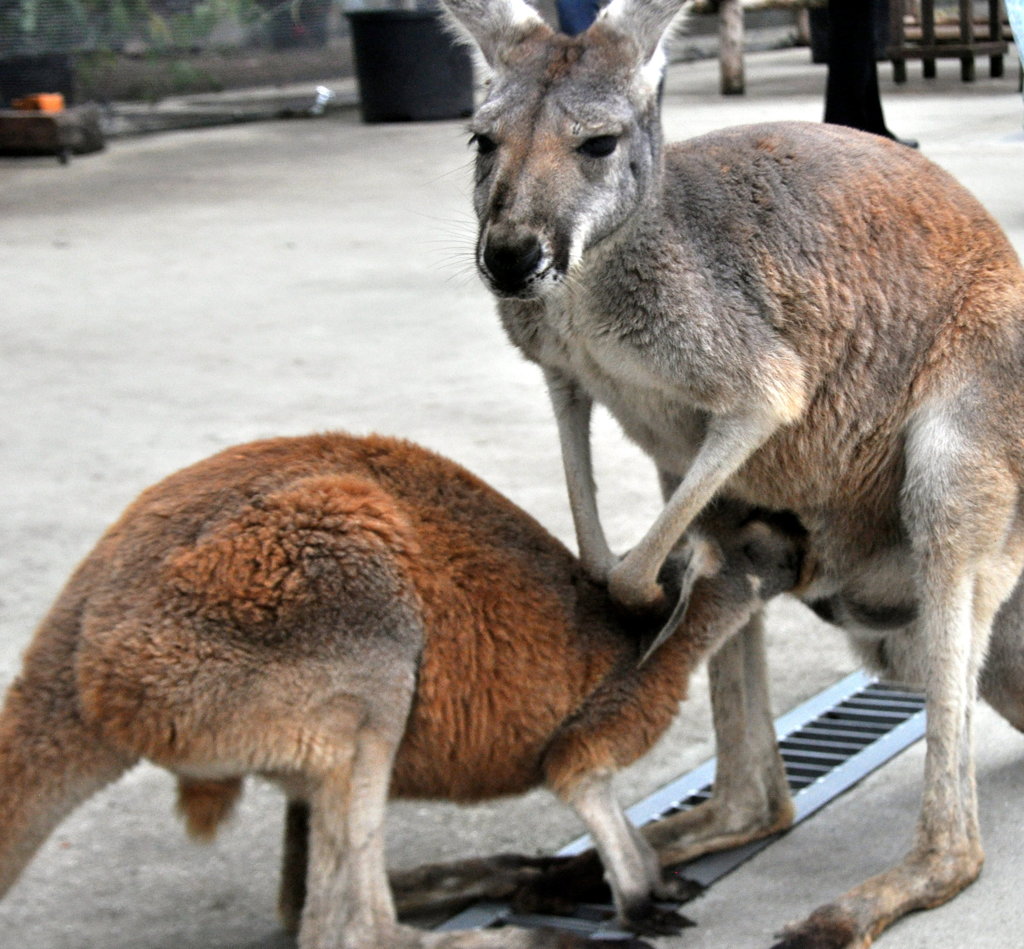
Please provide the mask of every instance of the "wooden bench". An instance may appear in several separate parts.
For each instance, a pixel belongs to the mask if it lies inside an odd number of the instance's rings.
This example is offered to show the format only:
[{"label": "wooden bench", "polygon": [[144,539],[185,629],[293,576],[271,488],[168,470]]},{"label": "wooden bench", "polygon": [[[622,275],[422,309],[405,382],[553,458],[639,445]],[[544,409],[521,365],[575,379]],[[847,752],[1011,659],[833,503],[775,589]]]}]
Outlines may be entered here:
[{"label": "wooden bench", "polygon": [[57,112],[31,111],[0,109],[0,155],[26,156],[37,155],[54,155],[64,164],[74,154],[84,154],[104,149],[104,138],[101,127],[99,109],[93,105],[84,105]]},{"label": "wooden bench", "polygon": [[725,95],[742,94],[745,90],[745,82],[743,56],[744,32],[744,11],[776,9],[799,11],[815,6],[824,6],[827,0],[695,0],[689,11],[695,14],[718,14],[719,20],[720,91]]},{"label": "wooden bench", "polygon": [[1008,52],[1009,26],[1000,0],[986,0],[986,16],[977,18],[973,0],[958,0],[955,17],[936,9],[935,0],[890,0],[891,43],[887,54],[893,64],[895,81],[902,84],[907,78],[906,64],[908,59],[922,59],[924,78],[933,78],[936,74],[936,59],[941,58],[959,58],[962,81],[972,81],[976,78],[975,57],[988,56],[990,61],[990,76],[995,77],[1003,76],[1003,57]]},{"label": "wooden bench", "polygon": [[[988,55],[992,77],[1003,75],[1003,58],[1007,53],[1011,33],[1001,0],[986,0],[986,15],[980,19],[976,16],[973,0],[956,0],[957,15],[952,18],[941,9],[937,11],[935,0],[890,0],[890,42],[885,54],[893,64],[894,81],[901,83],[907,80],[906,62],[910,59],[922,59],[924,77],[931,78],[936,74],[935,60],[939,58],[959,58],[961,63],[961,76],[964,81],[973,81],[976,75],[975,57]],[[827,6],[827,0],[697,0],[690,9],[695,13],[717,14],[719,18],[720,89],[723,94],[743,94],[745,87],[743,56],[744,31],[743,16],[745,11],[756,9],[787,9],[796,11]]]}]

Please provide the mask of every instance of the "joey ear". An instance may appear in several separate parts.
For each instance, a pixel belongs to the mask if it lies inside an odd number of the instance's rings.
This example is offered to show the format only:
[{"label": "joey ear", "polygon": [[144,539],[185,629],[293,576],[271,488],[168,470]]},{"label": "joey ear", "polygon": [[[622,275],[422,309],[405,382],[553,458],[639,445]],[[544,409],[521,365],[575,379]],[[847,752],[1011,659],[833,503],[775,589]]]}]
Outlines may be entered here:
[{"label": "joey ear", "polygon": [[660,79],[665,63],[663,44],[676,27],[684,6],[688,4],[689,0],[612,0],[600,13],[597,21],[620,35],[628,37],[635,42],[640,51],[642,72],[647,76],[650,85],[656,87]]},{"label": "joey ear", "polygon": [[457,34],[469,40],[478,47],[488,66],[496,69],[503,53],[510,49],[539,27],[548,28],[533,6],[523,0],[441,0],[441,4]]}]

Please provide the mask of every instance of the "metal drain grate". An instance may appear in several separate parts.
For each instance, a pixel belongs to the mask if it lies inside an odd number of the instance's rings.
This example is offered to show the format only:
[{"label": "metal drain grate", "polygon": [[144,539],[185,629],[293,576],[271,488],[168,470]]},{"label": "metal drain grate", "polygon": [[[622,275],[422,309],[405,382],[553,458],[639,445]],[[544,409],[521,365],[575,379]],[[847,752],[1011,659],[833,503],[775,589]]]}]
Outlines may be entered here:
[{"label": "metal drain grate", "polygon": [[[796,812],[794,826],[923,736],[925,725],[924,697],[918,693],[881,683],[864,672],[856,672],[776,720],[775,727]],[[581,906],[571,918],[514,914],[506,904],[481,901],[438,927],[442,931],[514,924],[524,926],[552,926],[591,936],[616,935],[607,922],[614,914],[611,906]],[[695,806],[710,797],[716,760],[712,760],[670,783],[626,811],[630,818],[638,826]],[[707,887],[782,836],[777,834],[728,851],[706,855],[683,865],[684,875]],[[590,847],[589,837],[582,836],[557,852],[566,857]]]}]

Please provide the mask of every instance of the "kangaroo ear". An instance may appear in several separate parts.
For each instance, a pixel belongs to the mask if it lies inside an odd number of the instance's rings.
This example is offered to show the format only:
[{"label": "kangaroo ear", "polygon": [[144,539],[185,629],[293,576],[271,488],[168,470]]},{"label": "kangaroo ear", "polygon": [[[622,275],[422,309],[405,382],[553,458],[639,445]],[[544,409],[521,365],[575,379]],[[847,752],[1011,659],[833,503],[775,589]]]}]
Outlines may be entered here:
[{"label": "kangaroo ear", "polygon": [[649,74],[650,84],[656,88],[665,64],[663,44],[677,26],[684,6],[688,4],[689,0],[612,0],[599,14],[598,22],[616,33],[630,38],[636,43],[641,55],[641,66],[645,74]]},{"label": "kangaroo ear", "polygon": [[441,0],[441,6],[447,13],[456,33],[469,40],[478,47],[488,66],[496,69],[503,54],[521,41],[538,27],[549,29],[534,8],[524,0]]}]

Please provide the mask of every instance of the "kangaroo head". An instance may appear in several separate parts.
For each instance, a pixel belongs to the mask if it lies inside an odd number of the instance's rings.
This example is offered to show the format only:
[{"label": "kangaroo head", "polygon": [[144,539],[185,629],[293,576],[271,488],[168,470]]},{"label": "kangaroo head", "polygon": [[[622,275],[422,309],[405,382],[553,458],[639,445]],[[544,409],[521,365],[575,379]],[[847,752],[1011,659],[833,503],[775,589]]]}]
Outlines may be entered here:
[{"label": "kangaroo head", "polygon": [[458,28],[474,42],[491,74],[486,97],[470,125],[477,151],[474,202],[479,222],[477,265],[492,290],[501,297],[529,299],[553,293],[590,250],[624,226],[655,190],[661,167],[659,88],[664,65],[662,43],[685,0],[612,0],[585,34],[572,38],[553,32],[524,0],[443,0]]}]

